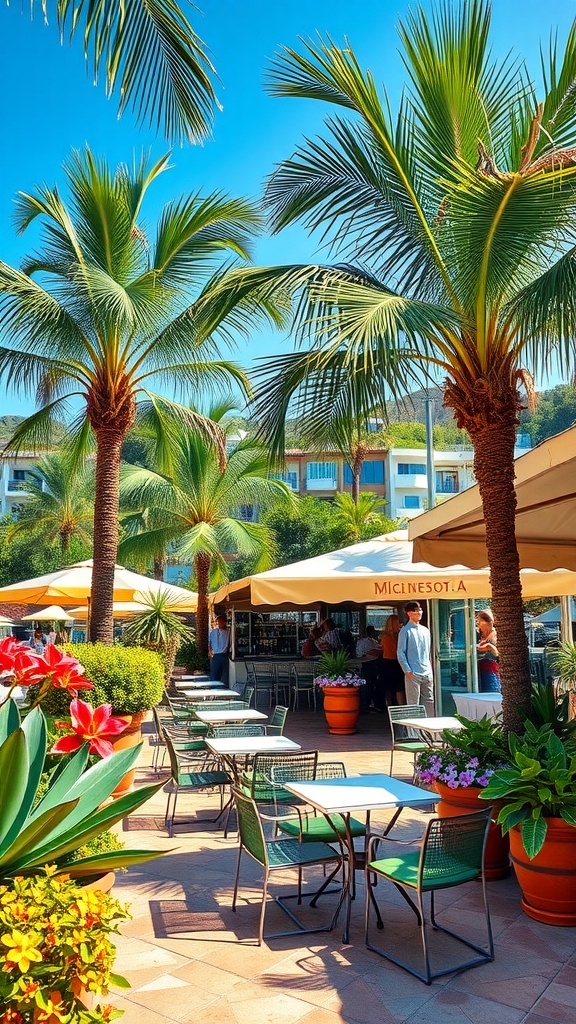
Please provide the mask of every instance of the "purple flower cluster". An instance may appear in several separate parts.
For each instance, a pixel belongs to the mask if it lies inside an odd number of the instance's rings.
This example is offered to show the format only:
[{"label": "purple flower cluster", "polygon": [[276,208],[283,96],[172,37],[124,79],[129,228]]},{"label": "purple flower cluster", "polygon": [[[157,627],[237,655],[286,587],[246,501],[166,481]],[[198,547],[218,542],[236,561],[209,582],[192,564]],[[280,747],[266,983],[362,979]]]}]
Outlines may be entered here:
[{"label": "purple flower cluster", "polygon": [[495,769],[492,767],[480,766],[479,757],[472,757],[461,751],[446,747],[446,748],[433,748],[418,755],[417,762],[417,776],[420,781],[427,784],[431,784],[437,780],[445,784],[452,789],[462,788],[471,786],[486,787]]},{"label": "purple flower cluster", "polygon": [[347,675],[335,677],[322,676],[314,678],[314,683],[321,688],[346,687],[358,687],[365,684],[366,681],[355,674],[347,673]]}]

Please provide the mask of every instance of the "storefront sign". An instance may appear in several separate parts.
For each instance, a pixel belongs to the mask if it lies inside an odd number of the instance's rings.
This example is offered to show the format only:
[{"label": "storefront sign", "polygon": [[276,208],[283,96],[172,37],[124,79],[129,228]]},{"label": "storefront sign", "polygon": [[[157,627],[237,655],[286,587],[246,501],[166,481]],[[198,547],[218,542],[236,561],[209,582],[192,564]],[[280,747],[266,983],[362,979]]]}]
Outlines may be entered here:
[{"label": "storefront sign", "polygon": [[374,591],[377,596],[424,596],[443,595],[461,593],[467,593],[466,583],[461,579],[446,579],[442,580],[414,581],[410,580],[374,582]]}]

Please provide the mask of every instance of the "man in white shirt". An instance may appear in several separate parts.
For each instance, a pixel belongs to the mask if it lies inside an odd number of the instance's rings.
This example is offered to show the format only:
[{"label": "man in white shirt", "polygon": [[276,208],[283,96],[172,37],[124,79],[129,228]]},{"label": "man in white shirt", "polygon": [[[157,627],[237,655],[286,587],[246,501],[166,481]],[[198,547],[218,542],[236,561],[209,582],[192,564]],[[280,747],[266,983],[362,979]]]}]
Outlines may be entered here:
[{"label": "man in white shirt", "polygon": [[209,635],[210,679],[214,681],[220,681],[227,685],[228,681],[230,640],[230,630],[227,624],[226,616],[222,615],[218,615],[216,621],[216,627],[210,630]]},{"label": "man in white shirt", "polygon": [[421,624],[422,609],[418,601],[409,601],[403,606],[409,621],[399,630],[397,656],[405,675],[406,699],[407,704],[424,704],[429,717],[435,715],[435,709],[431,655],[431,638],[429,629]]}]

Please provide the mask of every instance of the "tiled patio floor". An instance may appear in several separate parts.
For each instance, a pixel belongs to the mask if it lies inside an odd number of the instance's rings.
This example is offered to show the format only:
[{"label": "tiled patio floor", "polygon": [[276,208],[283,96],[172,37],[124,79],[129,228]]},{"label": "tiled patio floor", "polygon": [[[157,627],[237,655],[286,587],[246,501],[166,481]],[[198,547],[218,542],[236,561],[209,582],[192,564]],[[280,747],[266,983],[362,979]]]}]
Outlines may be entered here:
[{"label": "tiled patio floor", "polygon": [[[230,911],[236,855],[236,835],[225,841],[221,831],[182,828],[171,842],[162,829],[166,794],[162,793],[124,824],[124,839],[130,847],[170,850],[166,855],[116,877],[115,895],[130,902],[133,919],[123,927],[115,970],[129,978],[132,988],[111,1000],[125,1011],[124,1024],[294,1024],[402,1024],[520,1024],[576,1024],[576,930],[542,926],[522,914],[515,877],[489,883],[496,948],[495,962],[427,986],[365,948],[363,936],[363,885],[354,906],[350,945],[342,945],[340,925],[333,933],[272,939],[260,948],[255,945],[259,899],[257,867],[244,859],[238,913]],[[342,758],[349,773],[389,771],[388,738],[384,715],[362,716],[361,730],[353,737],[330,737],[321,712],[290,714],[285,733],[300,742],[304,749],[320,749],[324,760]],[[387,938],[403,956],[416,956],[419,949],[415,919],[391,885],[382,890]],[[478,931],[482,924],[477,886],[472,884],[442,894],[446,922]],[[199,808],[205,815],[214,813],[216,797],[181,797],[182,817]],[[406,810],[401,817],[403,838],[419,835],[427,815]],[[280,909],[272,903],[267,912],[267,930],[290,927]],[[308,917],[329,913],[332,897],[327,897]],[[153,779],[149,767],[139,771],[140,783]],[[150,763],[152,748],[147,745],[144,761]],[[272,891],[290,891],[274,882]]]}]

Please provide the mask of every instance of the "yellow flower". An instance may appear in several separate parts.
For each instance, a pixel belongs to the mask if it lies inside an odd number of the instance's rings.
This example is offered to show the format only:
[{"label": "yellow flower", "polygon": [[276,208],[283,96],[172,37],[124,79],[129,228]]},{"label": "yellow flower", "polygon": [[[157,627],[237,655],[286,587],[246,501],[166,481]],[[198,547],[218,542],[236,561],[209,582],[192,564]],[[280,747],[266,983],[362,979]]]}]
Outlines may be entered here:
[{"label": "yellow flower", "polygon": [[12,969],[9,965],[20,968],[21,973],[26,973],[29,969],[31,962],[42,962],[42,953],[35,947],[42,937],[34,934],[26,935],[16,930],[10,934],[3,935],[0,940],[5,946],[9,947],[9,951],[5,954],[6,964],[4,969],[8,970]]},{"label": "yellow flower", "polygon": [[50,993],[50,998],[45,1000],[45,1007],[35,1007],[33,1018],[34,1024],[58,1024],[69,1019],[69,1015],[66,1007],[63,1002],[61,994],[58,990]]}]

